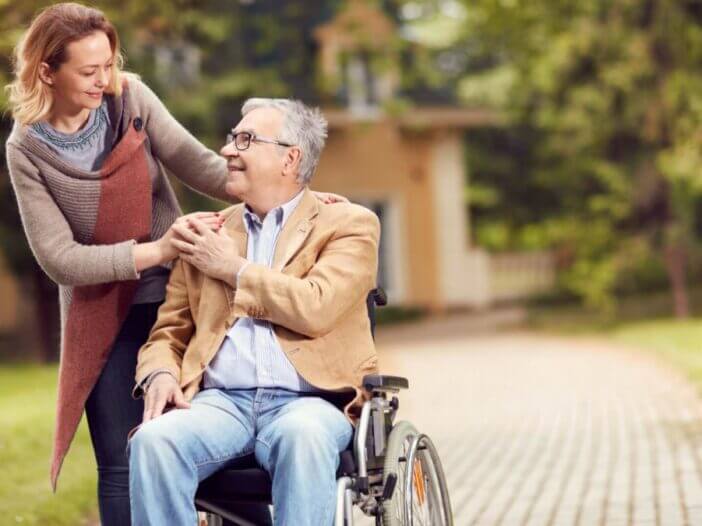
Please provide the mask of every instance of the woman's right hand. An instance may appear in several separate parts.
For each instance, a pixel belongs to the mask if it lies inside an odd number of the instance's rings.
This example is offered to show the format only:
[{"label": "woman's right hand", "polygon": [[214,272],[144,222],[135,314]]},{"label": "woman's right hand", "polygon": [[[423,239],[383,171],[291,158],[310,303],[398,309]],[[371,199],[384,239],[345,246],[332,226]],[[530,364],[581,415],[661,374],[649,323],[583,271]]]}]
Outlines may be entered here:
[{"label": "woman's right hand", "polygon": [[192,229],[188,221],[189,218],[196,218],[211,228],[214,232],[218,232],[224,221],[221,215],[217,212],[196,212],[179,217],[166,233],[156,242],[164,264],[174,259],[179,255],[178,249],[173,245],[172,240],[180,238],[173,228],[177,225]]}]

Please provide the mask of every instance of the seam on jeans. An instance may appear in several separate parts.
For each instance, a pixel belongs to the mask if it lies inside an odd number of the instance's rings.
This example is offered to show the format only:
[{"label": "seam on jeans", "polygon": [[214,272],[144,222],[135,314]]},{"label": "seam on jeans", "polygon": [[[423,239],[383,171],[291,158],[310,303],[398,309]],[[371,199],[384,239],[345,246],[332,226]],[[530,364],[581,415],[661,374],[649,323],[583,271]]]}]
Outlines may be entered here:
[{"label": "seam on jeans", "polygon": [[235,460],[244,457],[253,453],[253,448],[249,448],[238,454],[225,455],[212,459],[197,461],[193,462],[196,469],[207,465],[212,464],[218,463],[224,461]]},{"label": "seam on jeans", "polygon": [[[270,473],[270,456],[271,446],[266,441],[262,439],[256,438],[254,443],[259,443],[266,447],[268,451],[268,453],[266,456],[267,464],[269,465],[264,466],[263,465],[264,469]],[[254,452],[255,450],[255,444],[254,446]]]},{"label": "seam on jeans", "polygon": [[266,446],[269,450],[271,449],[271,445],[264,440],[256,436],[255,441],[261,443]]}]

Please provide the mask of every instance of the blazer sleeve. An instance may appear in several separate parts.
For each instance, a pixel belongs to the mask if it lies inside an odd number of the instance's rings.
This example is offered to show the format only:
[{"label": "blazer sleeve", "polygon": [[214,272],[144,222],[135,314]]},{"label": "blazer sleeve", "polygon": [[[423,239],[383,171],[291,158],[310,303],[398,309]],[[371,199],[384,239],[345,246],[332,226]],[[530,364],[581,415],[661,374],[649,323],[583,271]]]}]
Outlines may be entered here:
[{"label": "blazer sleeve", "polygon": [[236,202],[225,191],[227,172],[226,160],[205,146],[193,136],[174,118],[154,92],[140,80],[133,78],[129,80],[129,89],[134,90],[146,131],[149,137],[155,157],[174,175],[193,190],[226,202]]},{"label": "blazer sleeve", "polygon": [[136,385],[133,391],[133,396],[138,397],[143,394],[141,386],[144,380],[152,373],[158,370],[166,370],[174,375],[176,379],[180,379],[183,357],[194,332],[195,328],[187,292],[187,287],[182,260],[178,259],[175,263],[166,290],[166,299],[159,309],[157,319],[151,330],[148,340],[139,350],[135,377]]},{"label": "blazer sleeve", "polygon": [[58,284],[66,286],[77,286],[138,279],[139,275],[137,271],[132,252],[137,240],[130,240],[110,245],[87,245],[76,242],[72,229],[44,182],[39,170],[20,149],[11,144],[6,144],[6,154],[10,178],[16,197],[23,227],[30,247],[38,263],[50,278]]},{"label": "blazer sleeve", "polygon": [[365,297],[375,285],[377,274],[380,227],[378,219],[373,213],[364,209],[361,213],[348,214],[345,224],[339,226],[321,251],[316,262],[305,277],[297,278],[255,263],[250,263],[240,275],[234,299],[234,315],[245,317],[255,315],[292,331],[314,338],[325,335],[333,329],[344,314]]}]

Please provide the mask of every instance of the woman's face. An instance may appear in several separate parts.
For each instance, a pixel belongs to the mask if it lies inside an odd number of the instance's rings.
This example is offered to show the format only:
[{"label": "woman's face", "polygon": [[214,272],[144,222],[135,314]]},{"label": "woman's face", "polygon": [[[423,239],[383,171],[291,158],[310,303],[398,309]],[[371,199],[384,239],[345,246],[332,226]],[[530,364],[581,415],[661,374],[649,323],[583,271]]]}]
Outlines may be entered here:
[{"label": "woman's face", "polygon": [[51,71],[47,64],[42,66],[42,79],[51,85],[54,91],[54,107],[60,107],[70,111],[79,111],[83,109],[93,109],[100,106],[104,91],[110,84],[112,72],[113,54],[108,37],[104,32],[98,31],[80,40],[70,43],[66,48],[67,60],[55,71]]}]

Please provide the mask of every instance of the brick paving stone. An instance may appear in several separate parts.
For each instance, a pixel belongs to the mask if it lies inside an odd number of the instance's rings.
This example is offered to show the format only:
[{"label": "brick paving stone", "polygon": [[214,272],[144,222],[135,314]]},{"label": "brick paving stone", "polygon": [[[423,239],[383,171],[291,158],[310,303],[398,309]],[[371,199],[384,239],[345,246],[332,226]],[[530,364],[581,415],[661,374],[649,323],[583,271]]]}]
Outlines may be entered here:
[{"label": "brick paving stone", "polygon": [[400,418],[409,420],[434,440],[444,462],[457,525],[522,526],[635,526],[702,525],[702,405],[694,388],[678,373],[644,352],[621,348],[604,341],[555,337],[515,331],[485,332],[451,319],[444,323],[435,321],[416,327],[383,329],[378,333],[381,367],[385,373],[408,376],[411,388],[400,395]]}]

